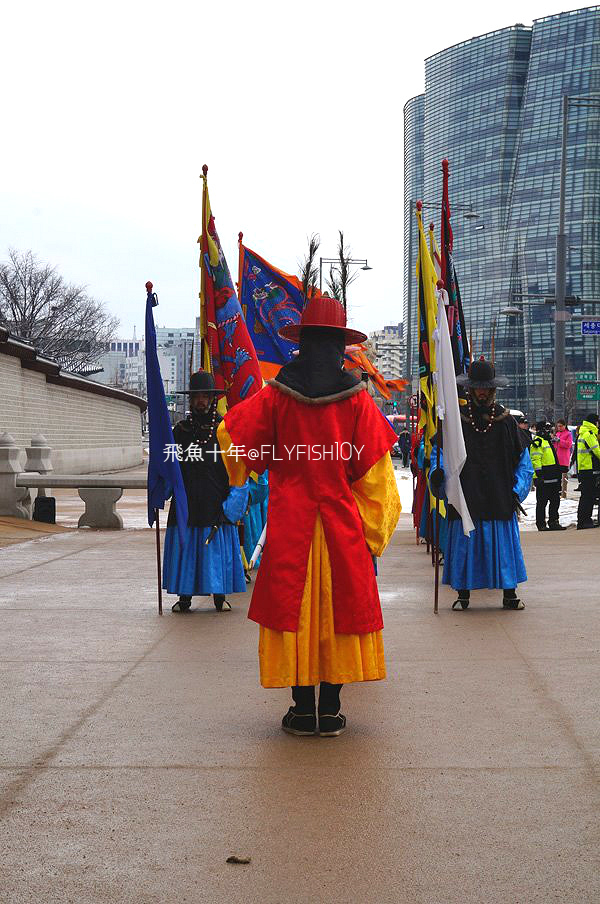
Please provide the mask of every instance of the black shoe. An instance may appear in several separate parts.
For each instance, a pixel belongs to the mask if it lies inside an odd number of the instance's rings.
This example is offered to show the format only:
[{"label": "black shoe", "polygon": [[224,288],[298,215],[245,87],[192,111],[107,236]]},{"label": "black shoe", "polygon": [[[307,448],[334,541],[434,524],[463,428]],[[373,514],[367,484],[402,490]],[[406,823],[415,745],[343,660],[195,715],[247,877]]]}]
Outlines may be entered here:
[{"label": "black shoe", "polygon": [[503,608],[513,610],[523,610],[525,607],[524,603],[517,597],[506,597],[506,595],[503,599]]},{"label": "black shoe", "polygon": [[471,598],[467,598],[459,596],[455,601],[452,606],[452,610],[454,610],[458,607],[459,603],[461,607],[464,611],[469,607],[470,599]]},{"label": "black shoe", "polygon": [[214,595],[213,598],[215,609],[220,612],[223,611],[226,606],[225,611],[231,611],[232,607],[224,595]]},{"label": "black shoe", "polygon": [[549,530],[548,526],[546,526],[545,524],[542,526],[537,525],[537,530],[540,531],[545,531]]},{"label": "black shoe", "polygon": [[580,525],[579,523],[577,526],[577,530],[591,529],[595,527],[594,523],[591,521],[587,522],[584,522],[584,523]]},{"label": "black shoe", "polygon": [[191,597],[185,596],[180,596],[178,600],[172,607],[172,612],[176,613],[179,612],[185,612],[189,610],[191,606]]},{"label": "black shoe", "polygon": [[554,522],[549,524],[548,530],[553,531],[562,531],[567,529],[566,526],[562,526],[559,522]]},{"label": "black shoe", "polygon": [[319,714],[319,733],[321,737],[336,737],[340,735],[345,731],[346,725],[346,717],[338,711],[337,715],[323,715]]},{"label": "black shoe", "polygon": [[298,736],[312,736],[316,734],[316,716],[314,713],[310,714],[297,714],[291,706],[282,720],[282,729],[286,732]]}]

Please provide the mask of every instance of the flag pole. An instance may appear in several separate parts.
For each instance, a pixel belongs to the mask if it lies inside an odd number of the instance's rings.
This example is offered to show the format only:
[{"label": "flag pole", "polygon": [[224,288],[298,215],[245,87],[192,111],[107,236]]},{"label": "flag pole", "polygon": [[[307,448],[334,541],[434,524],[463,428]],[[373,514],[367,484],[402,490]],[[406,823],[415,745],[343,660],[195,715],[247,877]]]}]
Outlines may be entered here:
[{"label": "flag pole", "polygon": [[155,508],[156,541],[157,563],[158,598],[158,614],[162,616],[163,612],[162,603],[162,586],[161,563],[160,536],[159,515],[159,509]]},{"label": "flag pole", "polygon": [[[440,549],[440,522],[441,518],[440,511],[440,491],[436,492],[436,510],[435,527],[436,531],[435,548],[435,574],[434,597],[434,614],[438,615],[439,587]],[[441,419],[438,413],[437,424],[437,435],[436,468],[440,467],[440,453],[443,443],[443,439],[441,425]]]},{"label": "flag pole", "polygon": [[238,234],[238,280],[237,285],[238,299],[242,308],[242,312],[245,320],[247,313],[242,304],[241,295],[241,291],[243,271],[243,233],[241,230]]},{"label": "flag pole", "polygon": [[210,370],[210,363],[207,359],[207,349],[208,339],[206,310],[205,277],[205,269],[203,261],[204,247],[206,231],[206,211],[207,177],[208,167],[205,163],[202,168],[203,189],[202,196],[202,233],[198,241],[200,245],[200,253],[199,260],[201,276],[200,301],[200,367],[205,370]]}]

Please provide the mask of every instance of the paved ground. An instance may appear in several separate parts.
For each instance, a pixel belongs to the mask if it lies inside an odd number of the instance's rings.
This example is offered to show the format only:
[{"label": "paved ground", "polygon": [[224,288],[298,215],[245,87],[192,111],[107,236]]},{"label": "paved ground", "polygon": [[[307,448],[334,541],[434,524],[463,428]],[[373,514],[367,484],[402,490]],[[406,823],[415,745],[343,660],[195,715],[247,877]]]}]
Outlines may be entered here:
[{"label": "paved ground", "polygon": [[[350,729],[341,739],[295,739],[280,732],[279,721],[288,704],[288,692],[261,690],[257,680],[256,627],[245,618],[247,597],[236,597],[232,613],[217,614],[205,599],[188,615],[156,615],[153,534],[146,530],[118,532],[72,531],[0,550],[0,710],[3,714],[0,756],[0,901],[5,902],[133,902],[244,902],[460,904],[590,903],[599,900],[596,776],[600,753],[598,717],[600,596],[597,590],[600,531],[523,535],[530,573],[525,612],[501,612],[495,594],[480,594],[467,612],[450,612],[451,592],[443,588],[440,615],[432,616],[432,572],[425,553],[406,529],[398,531],[380,569],[389,680],[349,687],[342,694]],[[231,854],[252,857],[250,865],[227,865]]]}]

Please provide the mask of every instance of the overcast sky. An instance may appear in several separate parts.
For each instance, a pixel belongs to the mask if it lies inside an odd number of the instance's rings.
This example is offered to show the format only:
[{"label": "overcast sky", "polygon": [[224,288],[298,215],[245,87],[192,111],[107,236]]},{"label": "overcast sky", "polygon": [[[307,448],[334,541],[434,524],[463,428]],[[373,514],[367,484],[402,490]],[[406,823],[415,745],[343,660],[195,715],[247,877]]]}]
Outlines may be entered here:
[{"label": "overcast sky", "polygon": [[68,280],[83,284],[121,318],[121,336],[143,331],[146,279],[152,279],[161,299],[156,318],[159,325],[190,326],[197,314],[199,278],[197,238],[201,230],[201,166],[208,163],[211,200],[217,227],[234,279],[237,273],[237,234],[242,229],[246,244],[284,270],[296,272],[310,232],[321,234],[323,257],[335,255],[338,228],[343,229],[355,257],[367,258],[374,269],[359,276],[350,296],[352,323],[369,331],[401,319],[402,277],[402,109],[406,100],[424,89],[424,58],[454,43],[499,28],[584,5],[547,0],[476,4],[469,2],[396,3],[311,0],[247,3],[238,0],[92,3],[30,0],[3,5],[0,68],[3,90],[3,131],[0,153],[0,257],[4,260],[8,246],[32,250],[42,259],[53,263]]}]

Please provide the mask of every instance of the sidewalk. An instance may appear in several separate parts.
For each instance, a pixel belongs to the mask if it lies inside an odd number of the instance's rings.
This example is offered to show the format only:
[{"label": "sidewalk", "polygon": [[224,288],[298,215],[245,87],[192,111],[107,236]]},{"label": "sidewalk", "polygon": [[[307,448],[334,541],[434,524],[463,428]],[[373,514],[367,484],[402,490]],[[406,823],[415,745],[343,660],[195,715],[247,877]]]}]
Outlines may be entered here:
[{"label": "sidewalk", "polygon": [[[523,588],[524,612],[502,612],[498,594],[477,593],[468,612],[451,613],[452,591],[442,588],[439,617],[432,614],[432,569],[410,530],[398,530],[379,568],[389,680],[344,688],[342,700],[350,728],[340,739],[298,739],[282,734],[278,724],[289,703],[287,690],[262,690],[257,679],[257,627],[245,618],[249,595],[234,597],[234,611],[218,614],[206,598],[188,615],[172,615],[168,596],[162,619],[156,613],[154,534],[147,529],[118,532],[72,531],[0,550],[0,703],[3,716],[0,754],[1,900],[12,904],[70,902],[292,904],[581,904],[599,899],[596,777],[600,753],[598,710],[600,624],[597,582],[600,531],[522,535],[531,582]],[[253,858],[249,865],[226,864],[231,854]]]}]

